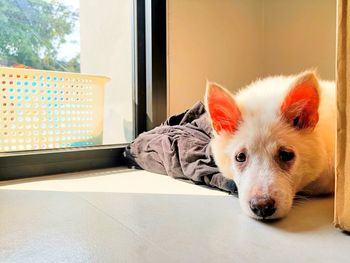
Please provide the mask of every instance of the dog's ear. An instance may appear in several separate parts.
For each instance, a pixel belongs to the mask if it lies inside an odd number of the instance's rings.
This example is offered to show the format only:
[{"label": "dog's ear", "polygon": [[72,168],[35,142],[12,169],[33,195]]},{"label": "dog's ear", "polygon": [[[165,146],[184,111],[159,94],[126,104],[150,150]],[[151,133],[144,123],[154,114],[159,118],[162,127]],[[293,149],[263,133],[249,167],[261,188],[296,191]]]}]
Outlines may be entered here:
[{"label": "dog's ear", "polygon": [[319,85],[318,80],[314,72],[305,72],[297,76],[285,98],[281,106],[281,111],[283,118],[287,120],[292,126],[298,129],[311,128],[313,129],[316,125],[318,121],[319,117],[318,111],[319,103]]},{"label": "dog's ear", "polygon": [[213,128],[216,132],[218,134],[222,132],[232,133],[236,131],[239,123],[241,120],[241,113],[231,93],[224,88],[215,83],[209,82],[207,81],[206,95],[205,98],[206,108],[211,120]]}]

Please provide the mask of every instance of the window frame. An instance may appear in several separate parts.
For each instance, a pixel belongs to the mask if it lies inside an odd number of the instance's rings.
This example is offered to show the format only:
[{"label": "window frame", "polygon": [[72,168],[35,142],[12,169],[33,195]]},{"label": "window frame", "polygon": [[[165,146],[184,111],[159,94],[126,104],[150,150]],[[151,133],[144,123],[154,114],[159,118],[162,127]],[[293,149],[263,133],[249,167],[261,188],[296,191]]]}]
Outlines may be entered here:
[{"label": "window frame", "polygon": [[[166,0],[134,0],[134,40],[133,95],[134,131],[135,137],[139,134],[160,124],[166,118],[166,22]],[[9,152],[2,156],[0,152],[0,180],[5,180],[47,175],[88,170],[106,168],[126,165],[123,155],[124,150],[127,144],[117,144],[113,145],[108,145],[47,150],[15,152]]]}]

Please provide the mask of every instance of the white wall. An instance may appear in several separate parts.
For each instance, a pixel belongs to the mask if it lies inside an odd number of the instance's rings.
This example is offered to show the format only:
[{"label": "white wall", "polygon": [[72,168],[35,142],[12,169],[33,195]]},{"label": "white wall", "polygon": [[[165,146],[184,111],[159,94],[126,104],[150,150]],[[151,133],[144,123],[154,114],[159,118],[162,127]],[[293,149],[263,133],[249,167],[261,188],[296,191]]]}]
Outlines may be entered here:
[{"label": "white wall", "polygon": [[190,107],[197,101],[203,98],[206,78],[217,82],[234,91],[260,77],[273,74],[293,74],[306,69],[317,67],[321,76],[327,79],[334,79],[335,43],[335,0],[285,0],[281,1],[275,0],[168,0],[168,115],[178,113]]},{"label": "white wall", "polygon": [[132,140],[133,130],[133,121],[132,74],[133,46],[132,39],[133,35],[132,20],[132,15],[133,11],[132,6],[133,1],[127,0],[101,0],[97,1],[93,0],[82,0],[80,4],[81,60],[81,69],[82,73],[100,74],[112,78],[105,89],[104,134],[103,144],[123,143]]}]

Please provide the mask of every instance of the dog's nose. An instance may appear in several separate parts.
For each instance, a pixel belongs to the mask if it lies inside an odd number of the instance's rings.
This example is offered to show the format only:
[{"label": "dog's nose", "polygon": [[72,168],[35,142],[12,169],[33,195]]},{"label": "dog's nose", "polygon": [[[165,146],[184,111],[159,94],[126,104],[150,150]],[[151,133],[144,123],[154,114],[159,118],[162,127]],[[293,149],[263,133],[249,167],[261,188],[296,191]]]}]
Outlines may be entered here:
[{"label": "dog's nose", "polygon": [[269,216],[273,215],[276,210],[275,205],[275,200],[268,196],[257,196],[250,200],[250,207],[254,214],[260,217],[265,218]]}]

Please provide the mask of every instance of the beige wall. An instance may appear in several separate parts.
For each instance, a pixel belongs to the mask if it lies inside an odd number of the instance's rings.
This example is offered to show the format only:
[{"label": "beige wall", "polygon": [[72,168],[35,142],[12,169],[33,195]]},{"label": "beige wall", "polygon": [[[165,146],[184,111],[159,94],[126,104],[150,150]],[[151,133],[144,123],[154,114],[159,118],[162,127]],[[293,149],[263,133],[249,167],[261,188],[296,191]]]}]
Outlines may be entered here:
[{"label": "beige wall", "polygon": [[291,74],[309,68],[317,67],[322,77],[329,79],[334,79],[335,44],[335,0],[295,0],[291,1],[263,0],[168,0],[168,115],[181,112],[203,98],[206,79],[220,83],[233,91],[249,83],[256,78],[272,74]]},{"label": "beige wall", "polygon": [[189,107],[204,96],[206,78],[215,81],[232,89],[246,84],[258,75],[261,70],[261,58],[262,22],[261,1],[251,0],[238,1],[228,0],[168,0],[168,103],[168,114],[177,113]]},{"label": "beige wall", "polygon": [[289,1],[263,0],[264,26],[264,33],[263,44],[264,48],[263,67],[263,75],[276,74],[292,74],[310,68],[317,68],[318,71],[322,78],[334,80],[335,76],[335,56],[336,34],[336,0],[295,0]]}]

